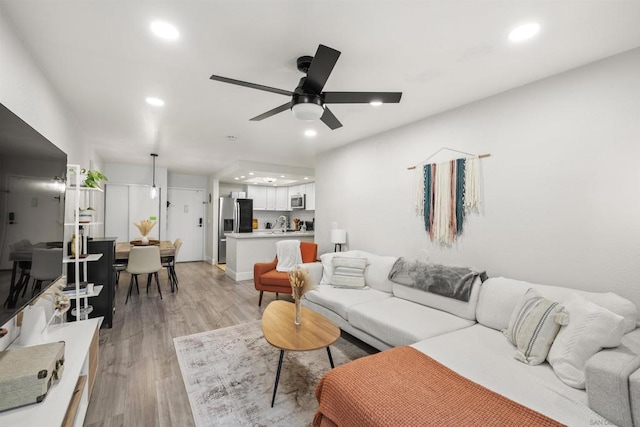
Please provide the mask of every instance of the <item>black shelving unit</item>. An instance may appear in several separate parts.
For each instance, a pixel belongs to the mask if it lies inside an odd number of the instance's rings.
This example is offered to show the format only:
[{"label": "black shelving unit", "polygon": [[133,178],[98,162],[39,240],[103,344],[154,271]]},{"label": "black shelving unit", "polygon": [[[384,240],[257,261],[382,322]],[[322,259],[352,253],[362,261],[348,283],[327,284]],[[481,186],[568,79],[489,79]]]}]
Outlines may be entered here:
[{"label": "black shelving unit", "polygon": [[[98,238],[92,239],[87,242],[87,253],[104,255],[97,261],[88,263],[87,278],[82,277],[82,270],[80,279],[99,285],[104,286],[101,292],[98,296],[89,298],[89,304],[94,308],[88,318],[105,317],[101,327],[111,328],[113,323],[113,314],[115,310],[115,276],[113,268],[116,238]],[[75,280],[75,274],[73,269],[69,269],[68,274],[68,282],[71,283]],[[70,315],[71,310],[68,311],[68,320],[71,321],[75,319]],[[75,299],[71,299],[71,307],[75,308]]]}]

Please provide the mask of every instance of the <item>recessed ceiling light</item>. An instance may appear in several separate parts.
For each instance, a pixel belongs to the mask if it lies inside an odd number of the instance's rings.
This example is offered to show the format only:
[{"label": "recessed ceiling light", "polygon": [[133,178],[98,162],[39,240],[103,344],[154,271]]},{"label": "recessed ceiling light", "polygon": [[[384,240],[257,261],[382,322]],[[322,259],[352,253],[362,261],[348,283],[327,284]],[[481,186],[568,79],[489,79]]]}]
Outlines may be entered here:
[{"label": "recessed ceiling light", "polygon": [[239,177],[243,179],[246,177],[243,175],[241,176]]},{"label": "recessed ceiling light", "polygon": [[234,180],[239,180],[239,177],[234,177]]},{"label": "recessed ceiling light", "polygon": [[147,96],[146,101],[149,105],[156,106],[161,107],[159,106],[164,106],[165,102],[161,99],[154,97],[148,97]]},{"label": "recessed ceiling light", "polygon": [[176,27],[166,22],[160,21],[153,21],[150,26],[152,32],[157,36],[166,40],[173,40],[178,39],[179,33]]},{"label": "recessed ceiling light", "polygon": [[308,180],[310,178],[308,177],[304,177],[304,180]]},{"label": "recessed ceiling light", "polygon": [[519,42],[524,41],[533,37],[539,32],[540,28],[540,24],[536,22],[532,22],[518,26],[509,33],[508,38],[511,42]]},{"label": "recessed ceiling light", "polygon": [[254,173],[253,172],[249,172],[249,175],[254,175]]},{"label": "recessed ceiling light", "polygon": [[372,101],[371,100],[370,105],[375,107],[380,106],[384,103],[383,102],[378,100],[374,100],[376,101]]},{"label": "recessed ceiling light", "polygon": [[315,130],[311,129],[304,131],[304,135],[308,137],[313,137],[317,135],[317,132]]},{"label": "recessed ceiling light", "polygon": [[281,175],[280,178],[285,178],[285,175]]}]

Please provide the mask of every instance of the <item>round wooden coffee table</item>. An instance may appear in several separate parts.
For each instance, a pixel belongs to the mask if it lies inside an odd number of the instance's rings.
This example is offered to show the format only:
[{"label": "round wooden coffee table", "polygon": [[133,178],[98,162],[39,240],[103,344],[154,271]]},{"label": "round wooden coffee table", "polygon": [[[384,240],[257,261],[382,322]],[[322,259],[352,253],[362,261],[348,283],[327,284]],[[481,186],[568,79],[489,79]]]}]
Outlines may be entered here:
[{"label": "round wooden coffee table", "polygon": [[262,329],[267,342],[280,350],[280,354],[271,405],[273,408],[283,360],[284,351],[310,351],[326,347],[331,368],[335,367],[329,347],[340,337],[340,329],[330,321],[319,314],[305,307],[301,307],[301,325],[294,325],[295,307],[293,303],[285,301],[273,301],[268,305],[263,314],[262,321]]}]

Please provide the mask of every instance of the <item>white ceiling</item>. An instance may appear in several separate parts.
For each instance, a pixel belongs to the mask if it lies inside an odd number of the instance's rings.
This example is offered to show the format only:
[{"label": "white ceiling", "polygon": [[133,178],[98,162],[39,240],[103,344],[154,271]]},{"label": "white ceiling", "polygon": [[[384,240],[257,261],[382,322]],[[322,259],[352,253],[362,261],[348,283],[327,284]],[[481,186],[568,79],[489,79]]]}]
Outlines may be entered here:
[{"label": "white ceiling", "polygon": [[[84,141],[95,146],[103,161],[149,165],[150,152],[158,152],[157,164],[174,172],[208,174],[225,169],[230,177],[232,165],[248,161],[313,168],[316,154],[399,126],[636,47],[640,46],[640,1],[476,1],[242,0],[183,0],[179,1],[99,0],[0,0],[0,6],[81,126]],[[208,80],[214,74],[293,91],[302,75],[294,63],[300,55],[313,55],[320,43],[343,52],[324,89],[328,91],[402,91],[402,103],[372,107],[367,104],[330,106],[344,126],[332,132],[320,122],[298,122],[288,111],[257,123],[248,120],[288,101],[284,96]],[[536,38],[518,45],[509,43],[506,36],[514,26],[536,20],[543,27]],[[178,41],[163,42],[148,31],[151,21],[159,19],[173,23],[181,31]],[[148,95],[165,99],[165,107],[150,107],[144,101]],[[311,127],[319,132],[314,139],[305,138],[302,132]],[[227,135],[238,137],[234,143],[226,139]]]}]

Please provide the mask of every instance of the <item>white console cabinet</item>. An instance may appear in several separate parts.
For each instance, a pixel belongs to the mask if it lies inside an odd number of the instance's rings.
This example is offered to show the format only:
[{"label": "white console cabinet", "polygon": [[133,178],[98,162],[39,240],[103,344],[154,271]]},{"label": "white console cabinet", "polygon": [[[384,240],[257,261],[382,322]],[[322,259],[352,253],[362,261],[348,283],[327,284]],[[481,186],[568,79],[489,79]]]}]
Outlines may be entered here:
[{"label": "white console cabinet", "polygon": [[[65,341],[65,358],[63,376],[58,382],[54,382],[43,402],[17,408],[0,413],[0,426],[24,427],[43,426],[82,426],[84,421],[97,371],[98,363],[99,345],[98,341],[100,325],[103,317],[93,319],[50,326],[42,343]],[[12,344],[9,349],[18,345]]]}]

